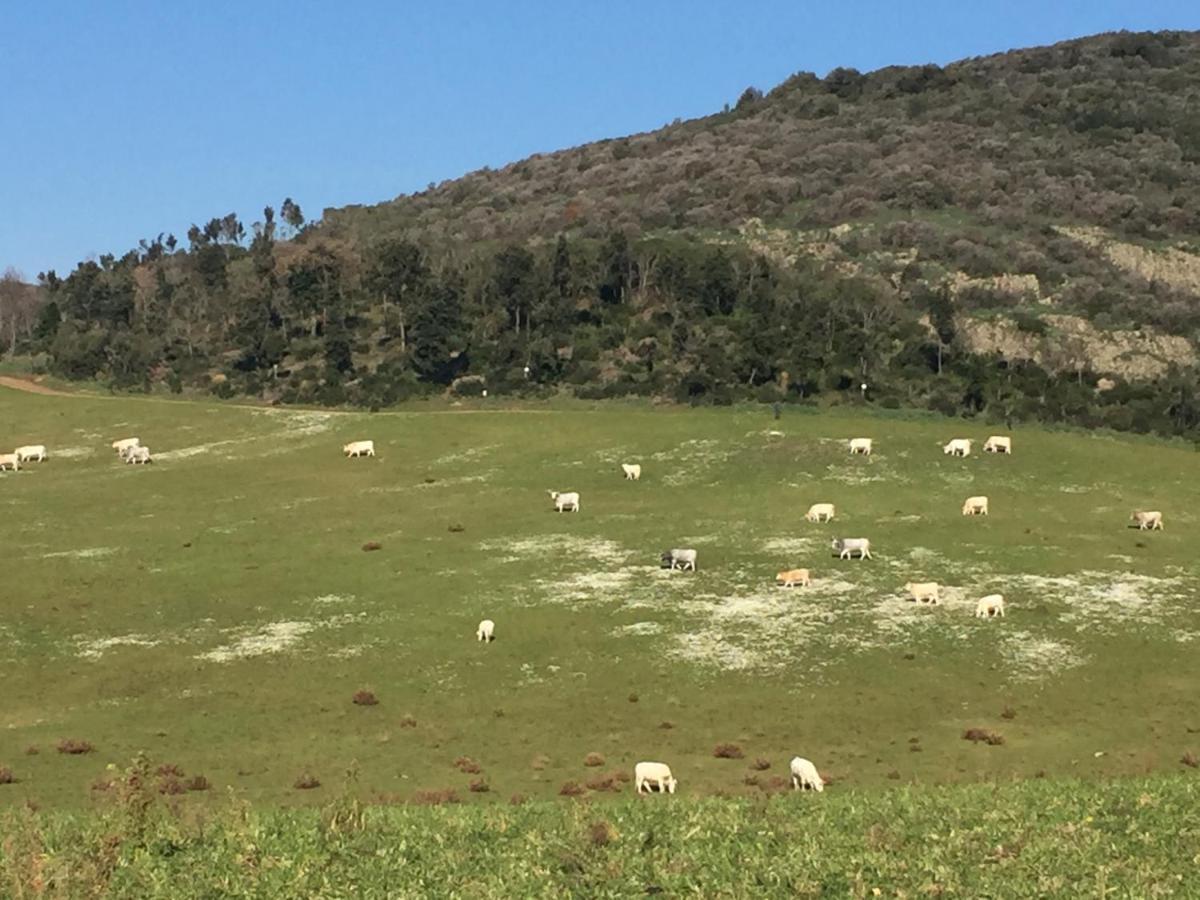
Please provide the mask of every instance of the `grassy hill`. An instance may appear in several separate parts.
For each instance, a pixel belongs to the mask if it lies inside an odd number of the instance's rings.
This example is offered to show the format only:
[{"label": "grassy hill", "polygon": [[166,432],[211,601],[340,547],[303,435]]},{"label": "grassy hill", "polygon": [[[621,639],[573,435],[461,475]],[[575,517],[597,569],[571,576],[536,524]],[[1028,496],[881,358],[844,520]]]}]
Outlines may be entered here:
[{"label": "grassy hill", "polygon": [[[6,522],[5,585],[0,602],[3,756],[17,783],[0,787],[4,798],[70,808],[107,795],[113,766],[147,750],[170,791],[196,775],[258,803],[319,803],[353,760],[364,796],[407,802],[420,792],[454,791],[464,801],[584,794],[628,793],[624,777],[640,758],[670,761],[687,796],[771,792],[795,753],[813,758],[839,790],[903,783],[940,784],[1041,775],[1093,778],[1175,770],[1183,753],[1197,752],[1194,692],[1198,670],[1190,535],[1200,506],[1200,458],[1183,443],[1017,427],[1013,457],[944,457],[939,444],[954,436],[987,437],[984,429],[917,414],[789,411],[777,423],[756,407],[693,410],[633,404],[422,407],[372,415],[92,396],[45,397],[0,390],[0,446],[46,442],[51,460],[0,476],[0,509]],[[122,466],[108,444],[134,433],[156,453],[153,467]],[[904,582],[930,579],[947,585],[941,608],[917,608],[903,599]],[[828,550],[831,536],[870,536],[876,559],[839,562]],[[658,553],[676,545],[700,550],[696,574],[659,570]],[[973,619],[974,599],[998,589],[1011,606],[1004,620]],[[1162,509],[1167,530],[1140,533],[1127,522],[1132,508]],[[811,589],[775,587],[774,573],[797,565],[814,570]],[[377,459],[343,460],[342,443],[369,435],[380,449]],[[554,514],[546,490],[580,490],[581,513]],[[813,501],[837,503],[835,523],[815,526],[801,517]],[[963,497],[989,495],[990,517],[962,518]],[[849,459],[845,439],[873,435],[875,455]],[[498,624],[495,644],[477,644],[474,626],[485,616]],[[619,462],[641,460],[642,481],[622,481]],[[1000,735],[995,745],[962,739],[974,727]],[[89,742],[92,753],[57,752],[61,741]],[[374,693],[376,706],[351,702],[360,689]]]}]

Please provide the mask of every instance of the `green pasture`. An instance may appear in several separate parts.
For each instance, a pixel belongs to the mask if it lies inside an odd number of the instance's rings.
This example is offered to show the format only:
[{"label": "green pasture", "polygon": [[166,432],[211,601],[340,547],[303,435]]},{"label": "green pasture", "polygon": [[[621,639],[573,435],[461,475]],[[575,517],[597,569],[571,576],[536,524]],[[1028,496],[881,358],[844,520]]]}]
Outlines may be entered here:
[{"label": "green pasture", "polygon": [[[988,425],[931,417],[788,409],[778,422],[761,407],[698,410],[645,405],[425,406],[380,414],[303,411],[136,398],[44,397],[0,389],[0,447],[45,442],[52,458],[0,477],[3,560],[0,581],[0,761],[17,780],[0,788],[0,803],[28,799],[62,809],[94,803],[110,763],[124,766],[138,750],[211,781],[213,798],[229,787],[254,804],[320,803],[354,761],[362,794],[403,801],[424,790],[455,790],[467,803],[547,796],[650,758],[671,763],[683,794],[756,794],[799,753],[832,777],[831,790],[1052,776],[1089,779],[1178,769],[1182,754],[1200,750],[1196,545],[1200,457],[1187,445],[1074,431],[1015,429],[1013,457],[946,458],[939,445],[951,437],[987,438]],[[902,598],[907,580],[937,580],[948,587],[940,608],[918,608]],[[154,466],[123,466],[109,444],[135,434],[156,454]],[[870,537],[875,560],[838,561],[828,549],[832,536]],[[698,549],[698,573],[661,571],[657,556],[670,546]],[[975,620],[974,599],[997,590],[1008,598],[1006,619]],[[1140,533],[1127,522],[1132,508],[1162,509],[1167,530]],[[773,574],[800,565],[814,570],[810,589],[775,588]],[[547,489],[580,491],[582,512],[555,514]],[[377,458],[344,460],[340,445],[364,437],[376,441]],[[816,500],[838,505],[833,524],[808,524],[802,514]],[[990,517],[962,518],[964,497],[988,494]],[[849,458],[846,438],[874,437],[873,457]],[[474,627],[484,617],[496,620],[496,643],[478,644]],[[1001,733],[999,746],[962,740],[967,727]],[[63,738],[91,742],[91,754],[56,753]],[[642,463],[641,482],[622,480],[621,461]],[[738,744],[744,759],[714,758],[718,743]],[[356,690],[373,691],[377,706],[352,704]],[[324,783],[307,791],[292,786],[305,773]],[[584,767],[587,753],[602,754],[603,766]]]}]

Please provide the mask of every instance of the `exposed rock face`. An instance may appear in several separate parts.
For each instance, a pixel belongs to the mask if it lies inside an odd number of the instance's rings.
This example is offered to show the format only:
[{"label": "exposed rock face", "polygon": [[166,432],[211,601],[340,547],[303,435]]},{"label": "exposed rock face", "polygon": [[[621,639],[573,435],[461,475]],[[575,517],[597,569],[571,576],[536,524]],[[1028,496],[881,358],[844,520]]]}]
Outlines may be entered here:
[{"label": "exposed rock face", "polygon": [[1168,248],[1161,250],[1152,250],[1115,239],[1099,228],[1090,228],[1058,226],[1056,231],[1100,252],[1116,267],[1149,281],[1161,282],[1174,288],[1200,296],[1200,256],[1177,248]]},{"label": "exposed rock face", "polygon": [[1130,380],[1153,378],[1165,373],[1171,363],[1186,365],[1196,363],[1196,351],[1186,338],[1160,334],[1149,329],[1105,331],[1098,330],[1081,317],[1048,314],[1041,319],[1048,327],[1046,334],[1037,334],[1022,330],[1012,321],[1005,319],[983,320],[961,317],[957,323],[958,331],[968,349],[978,352],[996,352],[1009,359],[1028,359],[1051,371],[1070,371],[1087,368],[1099,373],[1114,374]]}]

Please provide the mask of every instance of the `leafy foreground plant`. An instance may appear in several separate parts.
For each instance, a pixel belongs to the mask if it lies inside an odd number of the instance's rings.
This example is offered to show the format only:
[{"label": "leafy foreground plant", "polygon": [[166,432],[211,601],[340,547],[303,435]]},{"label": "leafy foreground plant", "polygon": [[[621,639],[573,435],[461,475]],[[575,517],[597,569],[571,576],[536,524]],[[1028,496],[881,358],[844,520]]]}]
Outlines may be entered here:
[{"label": "leafy foreground plant", "polygon": [[587,804],[563,802],[476,805],[363,807],[352,769],[339,796],[322,810],[252,810],[235,799],[199,818],[152,790],[151,769],[141,757],[119,778],[113,806],[82,814],[41,813],[22,808],[0,814],[0,894],[7,896],[96,896],[185,898],[219,896],[419,896],[435,885],[457,885],[461,895],[477,897],[630,896],[659,892],[667,896],[1040,896],[1197,896],[1200,880],[1193,857],[1200,830],[1200,784],[1192,773],[1100,783],[1040,780],[1017,783],[779,796],[752,801],[661,797],[618,800],[605,805],[603,819]]}]

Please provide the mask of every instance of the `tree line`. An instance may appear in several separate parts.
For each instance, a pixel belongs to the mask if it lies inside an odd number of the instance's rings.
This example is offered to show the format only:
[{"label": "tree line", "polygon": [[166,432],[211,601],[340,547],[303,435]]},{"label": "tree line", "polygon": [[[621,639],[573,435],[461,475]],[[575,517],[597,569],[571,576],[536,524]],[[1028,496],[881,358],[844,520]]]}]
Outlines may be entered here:
[{"label": "tree line", "polygon": [[958,338],[956,299],[922,279],[899,286],[830,270],[814,259],[780,260],[742,243],[721,243],[681,233],[633,238],[618,230],[597,239],[561,235],[550,241],[433,247],[399,236],[361,245],[306,228],[299,207],[288,200],[279,218],[270,206],[248,232],[229,215],[189,230],[186,249],[160,236],[120,256],[82,262],[64,278],[51,271],[38,277],[43,303],[11,347],[45,354],[49,371],[69,379],[100,379],[121,390],[210,390],[221,396],[253,396],[270,401],[381,408],[414,397],[438,393],[542,394],[569,391],[580,397],[654,396],[692,403],[771,402],[863,402],[1001,420],[1034,420],[1193,435],[1200,424],[1195,369],[1174,368],[1161,378],[1102,389],[1097,374],[1083,366],[1062,377],[1028,362],[970,352]]}]

